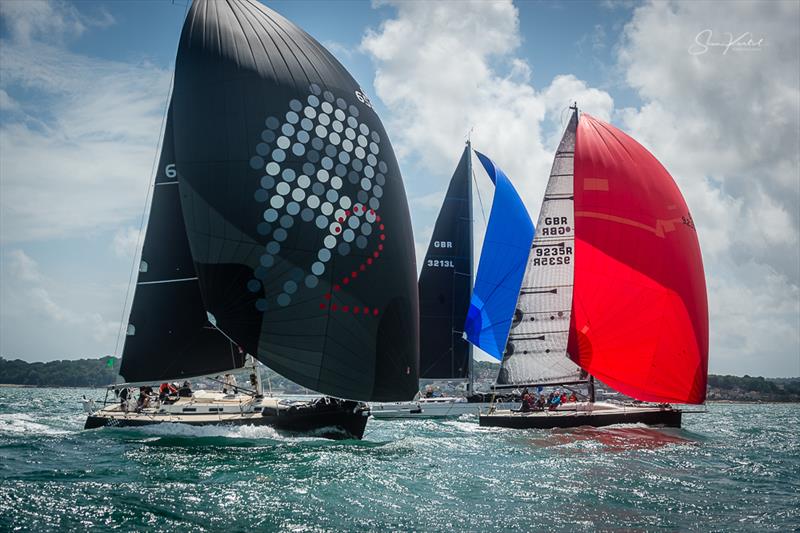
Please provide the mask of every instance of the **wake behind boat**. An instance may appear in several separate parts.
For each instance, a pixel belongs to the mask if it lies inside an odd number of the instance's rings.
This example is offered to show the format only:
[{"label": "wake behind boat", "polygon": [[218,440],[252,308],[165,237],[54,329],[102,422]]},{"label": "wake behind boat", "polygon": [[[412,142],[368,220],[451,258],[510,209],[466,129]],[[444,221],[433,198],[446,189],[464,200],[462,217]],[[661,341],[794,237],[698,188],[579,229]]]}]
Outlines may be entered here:
[{"label": "wake behind boat", "polygon": [[391,143],[367,96],[345,68],[311,36],[261,3],[250,0],[194,0],[184,24],[176,60],[175,75],[124,348],[120,374],[127,384],[150,385],[242,369],[249,354],[293,382],[329,397],[301,402],[265,397],[259,386],[243,396],[199,395],[129,408],[112,404],[91,412],[86,427],[174,422],[192,424],[265,424],[295,432],[329,428],[361,439],[368,416],[366,401],[398,401],[411,399],[418,389],[418,313],[413,236],[404,188]]}]

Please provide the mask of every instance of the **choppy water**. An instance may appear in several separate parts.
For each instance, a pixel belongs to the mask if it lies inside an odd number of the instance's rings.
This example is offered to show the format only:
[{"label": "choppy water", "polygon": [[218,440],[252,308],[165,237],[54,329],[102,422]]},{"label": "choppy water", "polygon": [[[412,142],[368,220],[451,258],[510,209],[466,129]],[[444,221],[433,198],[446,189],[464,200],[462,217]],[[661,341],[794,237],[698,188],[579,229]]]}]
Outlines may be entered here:
[{"label": "choppy water", "polygon": [[480,428],[475,417],[449,421],[369,421],[365,441],[337,441],[283,436],[268,428],[193,428],[178,426],[82,431],[81,394],[97,397],[102,393],[71,389],[0,389],[0,531],[11,530],[226,530],[337,530],[500,531],[559,530],[584,531],[623,529],[650,530],[797,530],[800,526],[800,405],[711,405],[707,414],[686,415],[684,430],[621,427],[551,431]]}]

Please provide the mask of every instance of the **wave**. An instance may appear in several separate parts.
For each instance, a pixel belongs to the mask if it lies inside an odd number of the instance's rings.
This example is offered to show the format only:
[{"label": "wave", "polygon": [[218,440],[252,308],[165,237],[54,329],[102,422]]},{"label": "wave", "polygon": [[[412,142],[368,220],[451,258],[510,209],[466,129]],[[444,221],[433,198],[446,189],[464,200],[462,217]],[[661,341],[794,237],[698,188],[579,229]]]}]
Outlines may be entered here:
[{"label": "wave", "polygon": [[100,428],[97,435],[111,435],[126,439],[131,439],[153,446],[183,446],[187,447],[202,446],[241,446],[245,447],[271,445],[298,444],[330,446],[345,443],[349,445],[356,443],[371,446],[375,444],[363,441],[345,440],[330,440],[324,436],[339,433],[344,436],[343,432],[335,427],[321,428],[314,431],[302,433],[286,432],[264,425],[214,425],[198,426],[176,423],[162,423],[147,426],[120,428]]},{"label": "wave", "polygon": [[0,414],[0,434],[21,435],[62,435],[71,433],[70,431],[45,424],[29,415],[24,413],[12,413],[8,414]]}]

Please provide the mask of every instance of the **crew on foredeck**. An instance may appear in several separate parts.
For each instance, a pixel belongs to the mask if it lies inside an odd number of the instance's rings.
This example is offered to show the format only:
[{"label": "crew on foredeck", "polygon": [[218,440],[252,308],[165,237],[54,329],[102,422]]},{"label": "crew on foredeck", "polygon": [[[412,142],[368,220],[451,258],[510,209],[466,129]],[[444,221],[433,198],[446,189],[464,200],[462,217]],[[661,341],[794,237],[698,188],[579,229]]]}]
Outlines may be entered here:
[{"label": "crew on foredeck", "polygon": [[191,389],[191,384],[187,379],[178,391],[178,396],[184,398],[188,397],[189,398],[193,396],[193,393]]}]

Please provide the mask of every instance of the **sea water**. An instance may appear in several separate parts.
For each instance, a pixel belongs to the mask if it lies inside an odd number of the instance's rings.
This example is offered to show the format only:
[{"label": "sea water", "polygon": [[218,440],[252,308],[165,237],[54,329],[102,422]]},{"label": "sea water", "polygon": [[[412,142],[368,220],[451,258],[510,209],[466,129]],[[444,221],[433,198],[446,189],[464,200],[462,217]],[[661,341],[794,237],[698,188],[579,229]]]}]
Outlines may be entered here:
[{"label": "sea water", "polygon": [[603,530],[792,531],[800,527],[800,404],[711,404],[706,413],[684,415],[684,429],[652,429],[640,425],[566,430],[515,430],[479,427],[476,416],[450,420],[370,420],[364,440],[332,441],[312,436],[287,436],[265,427],[190,427],[171,424],[144,428],[83,430],[82,396],[103,398],[98,390],[0,388],[0,531],[110,530],[141,531],[342,531],[588,531]]}]

